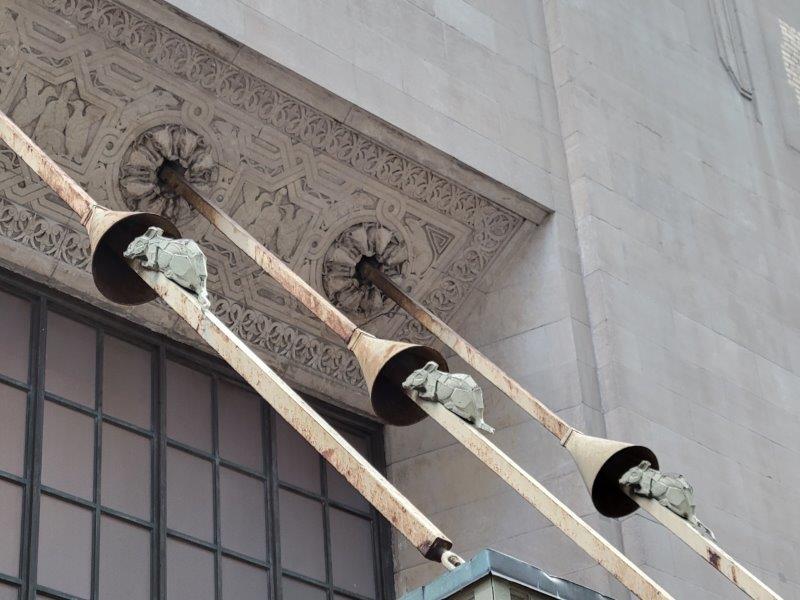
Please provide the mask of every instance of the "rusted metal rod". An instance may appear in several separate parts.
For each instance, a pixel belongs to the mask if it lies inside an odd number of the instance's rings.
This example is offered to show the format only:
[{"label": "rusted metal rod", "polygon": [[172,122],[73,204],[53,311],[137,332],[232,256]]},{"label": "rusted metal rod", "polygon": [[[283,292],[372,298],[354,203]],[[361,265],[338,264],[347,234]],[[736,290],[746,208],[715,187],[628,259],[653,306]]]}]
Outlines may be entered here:
[{"label": "rusted metal rod", "polygon": [[240,225],[225,213],[201,196],[185,179],[179,169],[172,165],[166,164],[159,170],[159,176],[163,185],[174,193],[181,196],[272,277],[295,298],[316,316],[345,342],[349,342],[358,326],[334,307],[330,302],[290,269],[286,264],[256,240]]},{"label": "rusted metal rod", "polygon": [[[441,425],[478,458],[518,492],[530,503],[632,592],[643,599],[672,598],[663,589],[584,521],[552,495],[537,480],[527,473],[473,427],[437,403],[416,400],[409,396],[412,401]],[[263,267],[269,275],[279,265],[277,271],[287,283],[284,288],[311,309],[306,303],[310,297],[322,299],[313,306],[326,308],[314,311],[325,324],[350,322],[331,304],[303,282],[303,287],[295,285],[300,278],[242,227],[196,192],[177,168],[167,166],[161,170],[160,179],[175,193],[180,194],[236,245]],[[352,331],[354,341],[366,333],[357,328]],[[294,294],[297,289],[305,290],[302,297]]]},{"label": "rusted metal rod", "polygon": [[477,349],[431,312],[406,294],[376,266],[367,261],[362,261],[359,265],[359,275],[377,287],[423,326],[456,352],[460,357],[544,426],[551,433],[564,444],[573,428],[507,374]]},{"label": "rusted metal rod", "polygon": [[[135,261],[127,265],[211,345],[232,367],[356,489],[428,559],[440,562],[450,570],[464,561],[450,551],[453,543],[335,430],[236,336],[209,311],[202,309],[194,296],[159,273],[145,270]],[[114,213],[97,203],[40,148],[0,110],[0,138],[15,152],[87,223],[93,212]],[[89,221],[90,228],[97,221]],[[121,217],[127,219],[126,212]]]},{"label": "rusted metal rod", "polygon": [[505,481],[527,501],[634,594],[641,599],[662,599],[673,598],[668,593],[629,559],[571,510],[479,431],[440,404],[418,399],[417,404],[429,415],[475,456]]},{"label": "rusted metal rod", "polygon": [[[195,296],[158,272],[145,269],[137,261],[131,260],[130,265],[148,285],[208,343],[282,417],[397,529],[427,558],[442,562],[451,569],[454,565],[452,553],[445,554],[452,546],[452,542],[417,508],[407,499],[361,455],[344,438],[210,311],[201,308]],[[455,557],[455,563],[464,561]]]},{"label": "rusted metal rod", "polygon": [[[553,412],[448,325],[425,307],[405,293],[375,265],[367,261],[361,261],[358,268],[360,276],[374,285],[403,309],[426,329],[452,349],[467,363],[538,421],[565,445],[573,428]],[[629,494],[634,501],[685,543],[695,552],[736,585],[753,598],[778,600],[778,595],[717,545],[692,527],[683,519],[651,499]]]},{"label": "rusted metal rod", "polygon": [[713,567],[736,585],[749,596],[757,600],[782,600],[779,595],[734,559],[714,541],[702,535],[684,519],[680,517],[653,499],[640,496],[630,493],[630,497],[644,510],[661,523],[678,537],[695,552],[706,559]]}]

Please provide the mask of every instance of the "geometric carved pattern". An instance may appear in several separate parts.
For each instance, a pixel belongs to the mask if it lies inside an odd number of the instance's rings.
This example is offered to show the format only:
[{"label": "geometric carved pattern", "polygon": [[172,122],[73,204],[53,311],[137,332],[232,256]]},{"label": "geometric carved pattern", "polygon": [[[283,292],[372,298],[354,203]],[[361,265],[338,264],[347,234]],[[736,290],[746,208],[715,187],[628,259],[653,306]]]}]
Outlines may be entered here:
[{"label": "geometric carved pattern", "polygon": [[[321,376],[352,387],[360,386],[360,373],[351,356],[318,322],[215,230],[178,200],[157,194],[152,187],[155,171],[164,158],[181,163],[207,198],[239,222],[314,287],[322,291],[326,260],[359,228],[392,232],[392,243],[406,254],[390,276],[442,318],[450,317],[522,226],[522,217],[363,134],[116,0],[0,0],[0,105],[98,201],[114,209],[138,208],[161,212],[178,221],[183,235],[197,239],[208,257],[210,291],[215,312],[249,342],[275,356],[306,369],[315,381]],[[88,242],[70,213],[12,154],[0,147],[0,236],[83,269],[88,269]],[[378,335],[421,341],[428,337],[401,312],[358,302],[352,316]]]}]

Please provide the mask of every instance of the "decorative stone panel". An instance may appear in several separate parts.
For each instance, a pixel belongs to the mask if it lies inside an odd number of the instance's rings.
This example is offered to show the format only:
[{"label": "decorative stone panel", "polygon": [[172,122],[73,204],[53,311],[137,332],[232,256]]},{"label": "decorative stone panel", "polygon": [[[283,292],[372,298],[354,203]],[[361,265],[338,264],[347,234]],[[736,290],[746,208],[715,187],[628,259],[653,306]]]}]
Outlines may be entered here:
[{"label": "decorative stone panel", "polygon": [[[209,258],[209,286],[215,312],[249,342],[267,354],[302,365],[310,377],[358,388],[361,383],[357,366],[347,351],[268,277],[179,199],[159,193],[154,175],[164,159],[180,163],[203,194],[238,221],[310,283],[324,291],[377,335],[420,340],[426,336],[402,313],[375,295],[341,294],[349,283],[343,278],[358,253],[380,255],[396,282],[444,318],[451,317],[521,228],[523,217],[282,91],[274,82],[262,79],[135,10],[137,0],[0,0],[0,106],[98,200],[111,208],[159,211],[177,223],[184,235],[198,240]],[[0,234],[26,251],[49,257],[48,269],[67,262],[88,280],[88,240],[68,209],[5,148],[0,148]]]}]

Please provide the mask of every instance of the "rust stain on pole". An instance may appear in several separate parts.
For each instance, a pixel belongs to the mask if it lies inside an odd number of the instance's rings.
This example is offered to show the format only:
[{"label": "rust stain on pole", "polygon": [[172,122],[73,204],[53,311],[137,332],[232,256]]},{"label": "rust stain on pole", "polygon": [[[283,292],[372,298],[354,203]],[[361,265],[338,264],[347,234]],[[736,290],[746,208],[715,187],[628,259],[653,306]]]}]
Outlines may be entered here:
[{"label": "rust stain on pole", "polygon": [[359,266],[360,275],[373,284],[443,342],[450,347],[465,361],[538,421],[550,432],[563,443],[573,428],[525,389],[472,345],[427,309],[407,295],[401,290],[375,266],[366,261],[362,261]]},{"label": "rust stain on pole", "polygon": [[712,566],[749,596],[757,600],[782,600],[779,595],[734,559],[714,541],[702,535],[686,521],[653,499],[626,492],[640,507],[660,522],[695,552],[702,557]]}]

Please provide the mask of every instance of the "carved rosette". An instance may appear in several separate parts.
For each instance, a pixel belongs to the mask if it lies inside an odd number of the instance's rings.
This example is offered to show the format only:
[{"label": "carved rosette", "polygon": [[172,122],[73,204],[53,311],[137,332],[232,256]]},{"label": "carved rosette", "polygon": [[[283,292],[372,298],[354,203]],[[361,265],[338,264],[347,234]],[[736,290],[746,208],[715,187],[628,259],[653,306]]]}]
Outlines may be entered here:
[{"label": "carved rosette", "polygon": [[323,261],[322,278],[323,287],[327,295],[336,306],[349,314],[361,317],[371,317],[382,311],[387,300],[386,296],[372,284],[361,280],[356,274],[356,267],[363,258],[373,258],[380,263],[383,271],[388,277],[396,279],[405,275],[409,261],[409,253],[405,244],[396,233],[376,223],[362,223],[352,226],[341,233],[327,251]]},{"label": "carved rosette", "polygon": [[192,210],[188,203],[167,191],[162,191],[158,181],[158,170],[167,161],[175,162],[185,169],[185,179],[201,188],[211,186],[217,181],[218,170],[210,147],[200,135],[184,126],[173,124],[166,124],[149,129],[136,138],[126,151],[121,164],[119,184],[124,202],[129,209],[160,214],[180,226],[185,225],[192,215]]}]

